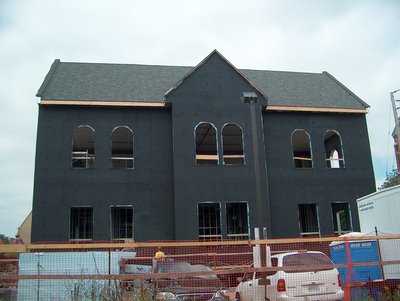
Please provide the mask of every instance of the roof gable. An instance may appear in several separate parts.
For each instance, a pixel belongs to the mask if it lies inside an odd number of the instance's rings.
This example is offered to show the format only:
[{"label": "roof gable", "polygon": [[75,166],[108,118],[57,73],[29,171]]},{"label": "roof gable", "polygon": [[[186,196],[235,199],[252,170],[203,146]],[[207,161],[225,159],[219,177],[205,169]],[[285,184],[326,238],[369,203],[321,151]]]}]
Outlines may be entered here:
[{"label": "roof gable", "polygon": [[192,69],[173,86],[165,93],[165,97],[169,96],[177,89],[190,77],[200,68],[203,66],[214,57],[216,57],[220,59],[225,63],[235,72],[256,91],[260,94],[267,100],[267,96],[264,91],[262,91],[255,86],[247,77],[243,74],[232,64],[221,54],[216,50],[213,50],[209,55],[200,62],[197,66]]}]

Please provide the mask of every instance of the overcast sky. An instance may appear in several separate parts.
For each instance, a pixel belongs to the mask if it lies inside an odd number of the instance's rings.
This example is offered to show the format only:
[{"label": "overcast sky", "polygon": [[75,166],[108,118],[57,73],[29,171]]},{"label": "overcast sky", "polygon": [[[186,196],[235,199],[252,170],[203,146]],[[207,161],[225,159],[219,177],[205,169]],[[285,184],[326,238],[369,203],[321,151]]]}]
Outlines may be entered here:
[{"label": "overcast sky", "polygon": [[35,147],[38,111],[36,93],[49,69],[52,62],[57,58],[62,61],[176,65],[195,66],[214,49],[218,49],[236,68],[314,72],[328,71],[357,95],[371,106],[367,117],[372,157],[378,187],[395,165],[392,140],[389,134],[393,127],[393,116],[391,112],[389,92],[400,89],[400,0],[361,1],[334,1],[202,0],[144,1],[130,0],[100,1],[88,0],[0,0],[0,97],[1,101],[0,134],[0,233],[13,237],[21,223],[31,210],[32,204]]}]

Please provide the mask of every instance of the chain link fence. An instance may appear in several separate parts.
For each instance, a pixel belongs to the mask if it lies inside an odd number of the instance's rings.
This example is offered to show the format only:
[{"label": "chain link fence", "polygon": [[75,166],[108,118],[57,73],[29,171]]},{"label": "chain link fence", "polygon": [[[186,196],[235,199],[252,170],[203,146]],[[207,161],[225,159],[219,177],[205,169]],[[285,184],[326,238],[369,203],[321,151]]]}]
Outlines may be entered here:
[{"label": "chain link fence", "polygon": [[400,236],[391,235],[371,236],[326,237],[289,239],[195,241],[119,242],[80,242],[33,244],[28,245],[10,244],[0,245],[0,300],[188,300],[265,300],[400,300]]}]

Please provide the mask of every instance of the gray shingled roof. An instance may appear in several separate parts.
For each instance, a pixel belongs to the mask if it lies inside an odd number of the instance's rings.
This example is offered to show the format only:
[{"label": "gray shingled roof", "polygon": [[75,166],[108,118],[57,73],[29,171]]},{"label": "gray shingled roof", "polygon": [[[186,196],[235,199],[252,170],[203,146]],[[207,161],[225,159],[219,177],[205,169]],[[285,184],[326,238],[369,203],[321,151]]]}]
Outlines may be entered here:
[{"label": "gray shingled roof", "polygon": [[[60,62],[56,59],[37,94],[41,99],[58,100],[129,101],[160,102],[164,100],[164,94],[194,68],[192,67],[150,65],[83,63]],[[369,106],[329,74],[325,72],[321,73],[310,73],[254,70],[238,70],[260,90],[268,96],[268,104],[280,106],[296,106],[334,108],[364,109]]]}]

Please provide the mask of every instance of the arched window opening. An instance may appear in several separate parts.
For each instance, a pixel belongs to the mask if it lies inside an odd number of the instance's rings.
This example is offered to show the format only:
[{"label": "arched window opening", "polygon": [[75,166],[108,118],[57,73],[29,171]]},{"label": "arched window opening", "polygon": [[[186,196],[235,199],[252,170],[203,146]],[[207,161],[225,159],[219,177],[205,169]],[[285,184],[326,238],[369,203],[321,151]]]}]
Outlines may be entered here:
[{"label": "arched window opening", "polygon": [[338,153],[336,149],[333,149],[330,154],[329,159],[327,158],[330,163],[328,165],[327,163],[328,167],[333,168],[340,168],[339,159]]},{"label": "arched window opening", "polygon": [[95,134],[94,129],[89,126],[80,126],[75,129],[73,134],[72,149],[72,168],[84,168],[88,169],[90,168],[94,168],[94,163],[95,155],[94,151],[95,143]]},{"label": "arched window opening", "polygon": [[340,135],[335,131],[329,130],[331,131],[327,131],[324,135],[324,139],[325,153],[327,165],[328,168],[344,168],[345,166],[344,158],[343,154],[342,141]]},{"label": "arched window opening", "polygon": [[195,156],[196,160],[196,164],[205,165],[218,165],[217,139],[216,130],[215,126],[210,123],[203,122],[198,125],[195,130],[196,150]]},{"label": "arched window opening", "polygon": [[293,160],[295,168],[312,168],[313,166],[311,146],[310,135],[306,131],[302,130],[297,130],[292,133]]},{"label": "arched window opening", "polygon": [[132,169],[134,161],[133,150],[133,134],[131,130],[127,127],[117,127],[112,133],[111,161],[111,167],[117,169]]},{"label": "arched window opening", "polygon": [[234,124],[227,124],[222,128],[223,160],[224,164],[244,164],[243,140],[242,129],[238,126]]}]

